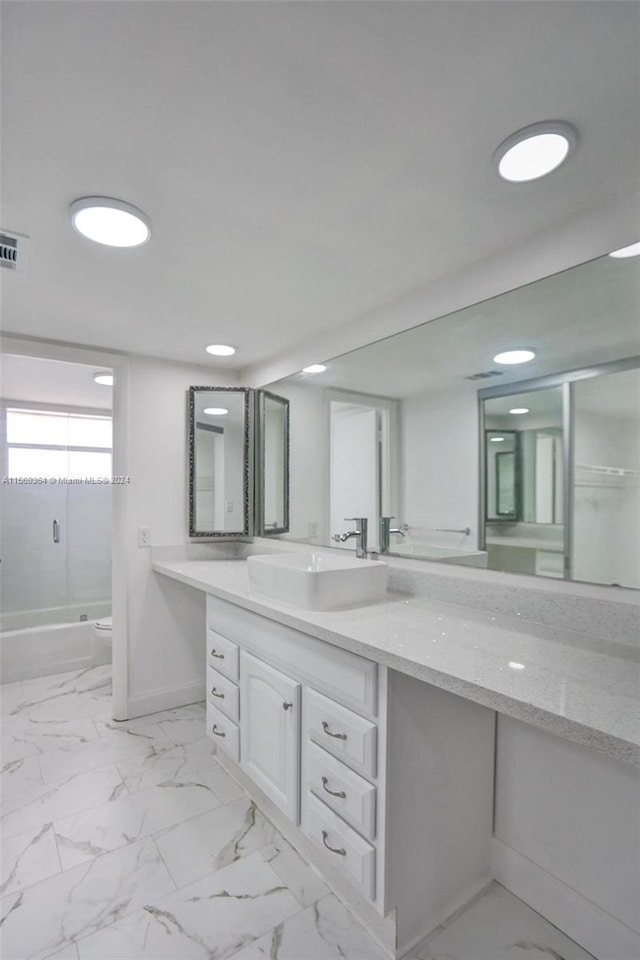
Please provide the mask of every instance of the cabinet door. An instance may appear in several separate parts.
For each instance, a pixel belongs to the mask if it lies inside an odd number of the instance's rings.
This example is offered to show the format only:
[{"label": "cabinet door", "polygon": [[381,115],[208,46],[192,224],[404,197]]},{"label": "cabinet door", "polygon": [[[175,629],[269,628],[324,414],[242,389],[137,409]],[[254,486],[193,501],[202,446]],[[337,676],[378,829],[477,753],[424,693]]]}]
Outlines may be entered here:
[{"label": "cabinet door", "polygon": [[299,820],[300,746],[300,684],[243,650],[240,663],[241,709],[241,765],[254,781],[296,824]]}]

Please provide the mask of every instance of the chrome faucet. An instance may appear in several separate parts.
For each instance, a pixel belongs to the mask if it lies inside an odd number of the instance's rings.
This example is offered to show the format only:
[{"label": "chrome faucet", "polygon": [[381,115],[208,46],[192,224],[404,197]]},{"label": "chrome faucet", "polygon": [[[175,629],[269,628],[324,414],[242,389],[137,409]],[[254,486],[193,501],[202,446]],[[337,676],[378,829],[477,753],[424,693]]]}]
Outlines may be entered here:
[{"label": "chrome faucet", "polygon": [[368,518],[345,518],[345,520],[351,520],[357,524],[355,530],[333,535],[332,540],[339,542],[345,542],[353,537],[357,538],[356,543],[356,556],[359,558],[367,558],[368,552],[367,544],[368,524]]},{"label": "chrome faucet", "polygon": [[396,517],[390,516],[384,517],[381,517],[379,522],[380,528],[380,553],[385,554],[389,552],[391,534],[398,534],[404,538],[405,534],[401,528],[390,528],[391,520]]}]

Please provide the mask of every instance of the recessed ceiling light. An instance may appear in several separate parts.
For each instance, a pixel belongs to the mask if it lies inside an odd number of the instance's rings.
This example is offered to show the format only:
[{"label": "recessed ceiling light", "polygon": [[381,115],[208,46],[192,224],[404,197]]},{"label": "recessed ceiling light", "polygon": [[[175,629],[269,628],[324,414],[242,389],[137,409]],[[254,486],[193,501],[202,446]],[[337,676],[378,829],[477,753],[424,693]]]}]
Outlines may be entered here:
[{"label": "recessed ceiling light", "polygon": [[490,442],[503,442],[505,438],[501,436],[497,436],[499,437],[492,437],[490,438]]},{"label": "recessed ceiling light", "polygon": [[213,408],[205,408],[203,412],[204,414],[214,416],[220,416],[227,415],[229,411],[225,408],[211,407]]},{"label": "recessed ceiling light", "polygon": [[530,412],[529,408],[521,407],[516,407],[509,410],[509,413],[513,415],[521,415],[526,414]]},{"label": "recessed ceiling light", "polygon": [[626,258],[640,255],[640,242],[638,242],[611,252],[608,256],[615,258]]},{"label": "recessed ceiling light", "polygon": [[96,384],[108,386],[113,386],[113,374],[109,373],[99,373],[94,375],[94,380]]},{"label": "recessed ceiling light", "polygon": [[322,364],[312,364],[302,369],[304,373],[313,374],[321,373],[326,370],[326,366]]},{"label": "recessed ceiling light", "polygon": [[559,167],[567,158],[577,144],[577,132],[571,125],[562,121],[543,121],[523,128],[506,139],[498,148],[494,156],[499,175],[504,179],[511,182],[527,182],[541,178]]},{"label": "recessed ceiling light", "polygon": [[494,356],[493,362],[504,365],[511,365],[525,363],[533,360],[535,356],[535,351],[528,349],[518,349],[502,352]]},{"label": "recessed ceiling light", "polygon": [[226,357],[234,355],[236,351],[234,347],[222,344],[214,344],[206,347],[207,352],[212,355],[222,357]]},{"label": "recessed ceiling light", "polygon": [[144,213],[130,204],[116,199],[101,197],[86,197],[76,200],[70,207],[70,215],[73,228],[83,236],[97,243],[115,247],[135,247],[145,244],[150,238],[150,224]]}]

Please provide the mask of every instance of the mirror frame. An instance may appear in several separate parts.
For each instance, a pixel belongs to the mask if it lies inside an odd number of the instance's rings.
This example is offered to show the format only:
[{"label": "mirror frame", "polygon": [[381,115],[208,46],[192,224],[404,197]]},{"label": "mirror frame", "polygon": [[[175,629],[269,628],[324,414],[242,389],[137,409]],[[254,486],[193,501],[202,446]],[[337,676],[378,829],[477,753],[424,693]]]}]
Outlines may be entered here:
[{"label": "mirror frame", "polygon": [[[256,480],[255,503],[255,535],[263,537],[288,533],[290,528],[290,403],[288,399],[263,389],[258,389],[256,393],[256,433],[258,440],[256,454],[256,463],[255,476]],[[284,407],[285,414],[284,421],[284,487],[283,492],[284,522],[282,527],[265,527],[265,503],[266,481],[265,474],[266,452],[266,427],[265,423],[266,411],[265,402],[267,398],[278,403]]]},{"label": "mirror frame", "polygon": [[[188,529],[190,538],[224,538],[249,536],[252,528],[252,508],[250,496],[251,480],[250,444],[253,427],[253,420],[250,399],[251,390],[247,387],[209,386],[189,386],[188,391],[188,455],[189,459],[188,470],[189,477],[188,488]],[[243,395],[244,426],[243,433],[243,530],[204,531],[196,529],[195,524],[196,517],[195,486],[195,433],[196,429],[195,412],[195,395],[202,392],[229,392]]]}]

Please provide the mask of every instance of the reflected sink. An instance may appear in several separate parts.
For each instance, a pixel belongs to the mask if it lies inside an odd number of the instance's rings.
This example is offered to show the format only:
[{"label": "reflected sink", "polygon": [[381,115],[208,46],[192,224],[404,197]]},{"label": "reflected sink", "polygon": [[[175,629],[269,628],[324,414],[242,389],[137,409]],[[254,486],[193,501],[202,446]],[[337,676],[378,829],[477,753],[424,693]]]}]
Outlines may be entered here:
[{"label": "reflected sink", "polygon": [[252,593],[289,605],[309,610],[331,610],[367,604],[381,599],[387,593],[388,565],[379,561],[360,559],[349,556],[330,556],[314,552],[249,556],[247,560],[250,589]]}]

